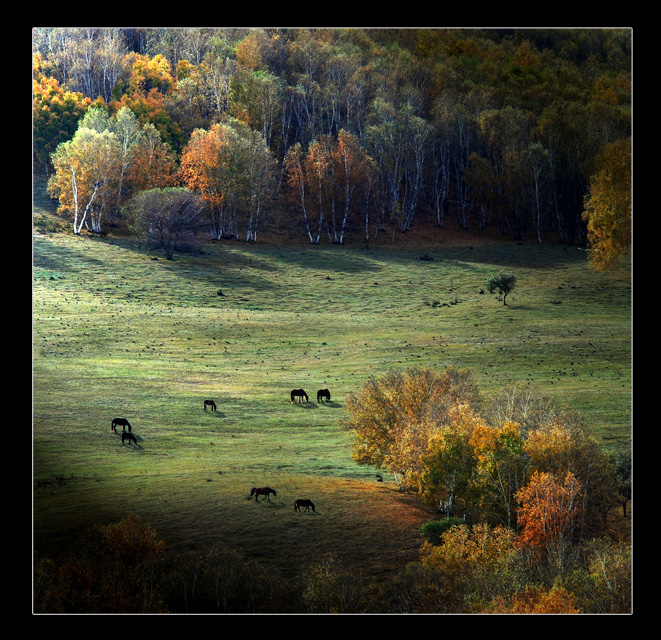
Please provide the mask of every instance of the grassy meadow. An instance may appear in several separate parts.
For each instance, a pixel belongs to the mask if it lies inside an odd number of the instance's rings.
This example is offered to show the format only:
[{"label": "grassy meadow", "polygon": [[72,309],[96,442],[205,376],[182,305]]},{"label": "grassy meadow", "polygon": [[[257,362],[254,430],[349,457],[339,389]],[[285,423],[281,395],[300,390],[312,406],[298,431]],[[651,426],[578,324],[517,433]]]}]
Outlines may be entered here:
[{"label": "grassy meadow", "polygon": [[[342,428],[347,398],[367,379],[395,368],[422,366],[470,368],[486,395],[520,381],[580,412],[585,422],[609,449],[629,446],[631,433],[631,285],[628,274],[601,274],[588,268],[585,253],[573,247],[448,239],[445,230],[432,229],[429,246],[414,248],[403,238],[380,237],[368,247],[358,241],[350,246],[300,244],[223,242],[176,254],[174,262],[131,239],[52,233],[36,224],[33,242],[33,407],[34,545],[37,553],[50,553],[87,524],[112,522],[134,512],[153,525],[172,551],[200,550],[220,541],[283,572],[298,572],[305,562],[332,553],[349,569],[383,580],[417,557],[420,525],[436,515],[413,496],[399,493],[386,473],[380,483],[374,469],[355,465],[351,455],[349,434]],[[488,276],[499,269],[516,274],[519,283],[505,306],[485,290]],[[128,417],[139,445],[124,446],[110,428],[112,418]],[[278,491],[269,503],[249,499],[250,488],[267,484]],[[289,391],[302,386],[311,397],[308,404],[290,404]],[[316,513],[294,513],[296,498],[312,498]],[[317,404],[316,391],[327,386],[332,394],[331,404]],[[204,398],[216,401],[218,412],[202,411]]]}]

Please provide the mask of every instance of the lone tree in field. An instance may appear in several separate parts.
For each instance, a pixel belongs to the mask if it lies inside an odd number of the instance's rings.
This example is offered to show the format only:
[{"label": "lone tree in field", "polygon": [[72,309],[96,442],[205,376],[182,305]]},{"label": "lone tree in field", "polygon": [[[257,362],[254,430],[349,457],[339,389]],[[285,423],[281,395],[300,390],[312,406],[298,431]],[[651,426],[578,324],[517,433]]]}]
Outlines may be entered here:
[{"label": "lone tree in field", "polygon": [[497,274],[493,274],[489,279],[487,283],[487,288],[490,293],[497,291],[499,294],[503,296],[503,302],[506,306],[506,296],[515,288],[516,278],[513,274],[505,273],[499,273]]}]

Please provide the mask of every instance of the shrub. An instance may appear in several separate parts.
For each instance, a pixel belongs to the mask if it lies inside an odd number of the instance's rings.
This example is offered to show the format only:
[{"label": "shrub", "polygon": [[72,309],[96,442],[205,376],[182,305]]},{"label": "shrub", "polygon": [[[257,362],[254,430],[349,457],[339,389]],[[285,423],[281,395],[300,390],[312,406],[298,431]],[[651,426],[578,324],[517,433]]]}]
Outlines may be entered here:
[{"label": "shrub", "polygon": [[422,525],[420,529],[421,536],[428,542],[433,545],[437,545],[441,543],[441,536],[452,527],[465,524],[464,520],[459,518],[446,518],[439,520],[431,520]]}]

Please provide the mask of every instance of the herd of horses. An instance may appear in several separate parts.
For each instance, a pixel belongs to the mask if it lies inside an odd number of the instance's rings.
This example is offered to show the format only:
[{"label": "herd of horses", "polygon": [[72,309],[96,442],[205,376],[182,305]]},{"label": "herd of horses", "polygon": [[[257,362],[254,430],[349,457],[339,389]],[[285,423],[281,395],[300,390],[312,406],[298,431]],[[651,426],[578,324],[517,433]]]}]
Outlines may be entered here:
[{"label": "herd of horses", "polygon": [[[111,425],[111,431],[117,434],[117,427],[122,426],[121,442],[123,447],[127,440],[129,445],[133,442],[138,446],[137,438],[132,432],[132,428],[130,422],[125,418],[117,417],[112,420]],[[261,495],[270,501],[270,495],[277,495],[275,490],[269,487],[253,487],[249,496],[255,496],[255,501]],[[315,513],[315,505],[310,499],[297,499],[294,504],[294,510],[299,512],[303,509],[308,512],[311,510]],[[304,397],[305,402],[309,402],[309,395],[302,389],[293,389],[290,395],[291,403],[294,403],[298,397],[298,402],[303,402]],[[324,399],[330,404],[331,396],[329,389],[320,389],[317,393],[317,402],[323,403]],[[215,401],[208,399],[203,401],[203,408],[205,412],[209,406],[212,411],[216,411],[217,407]]]},{"label": "herd of horses", "polygon": [[[303,388],[298,389],[293,389],[290,394],[291,403],[299,402],[309,402],[309,397]],[[321,389],[317,391],[317,403],[323,403],[325,401],[330,404],[331,400],[331,395],[329,389]],[[203,403],[203,408],[206,412],[209,406],[213,412],[217,410],[216,404],[214,400],[206,399]]]},{"label": "herd of horses", "polygon": [[[126,440],[130,445],[132,441],[137,444],[137,439],[132,433],[132,428],[129,419],[117,417],[112,420],[111,425],[111,431],[117,434],[117,427],[122,425],[122,446]],[[307,393],[302,389],[293,389],[290,394],[291,403],[300,402],[309,402],[309,397]],[[317,403],[323,403],[325,401],[331,403],[331,395],[329,389],[320,389],[317,393]],[[203,401],[203,408],[205,412],[209,406],[212,411],[217,411],[217,406],[214,400],[208,399]]]}]

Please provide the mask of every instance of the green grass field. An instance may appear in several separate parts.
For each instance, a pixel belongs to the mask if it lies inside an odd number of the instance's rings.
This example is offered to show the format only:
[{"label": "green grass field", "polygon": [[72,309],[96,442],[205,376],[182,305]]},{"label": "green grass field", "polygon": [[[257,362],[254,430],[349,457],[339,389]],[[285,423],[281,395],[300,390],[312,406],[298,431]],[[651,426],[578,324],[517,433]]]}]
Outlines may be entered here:
[{"label": "green grass field", "polygon": [[[628,447],[631,434],[631,284],[627,274],[602,274],[587,268],[585,252],[566,246],[445,240],[441,229],[424,251],[384,237],[370,247],[224,243],[204,245],[201,251],[176,254],[174,262],[126,238],[75,237],[61,233],[40,233],[33,239],[33,425],[34,543],[38,552],[50,553],[84,525],[116,521],[130,512],[141,514],[175,550],[202,549],[218,540],[282,571],[292,571],[319,554],[333,553],[350,568],[382,580],[416,558],[420,525],[435,515],[409,495],[398,493],[390,481],[377,482],[375,470],[354,464],[348,435],[343,429],[346,400],[369,377],[408,366],[467,367],[488,395],[513,382],[529,382],[536,390],[581,413],[585,422],[609,449]],[[498,269],[513,272],[519,281],[506,306],[484,291],[488,276]],[[111,419],[120,416],[129,418],[140,445],[125,446],[110,430]],[[265,503],[248,500],[251,486],[275,487],[278,496]],[[317,513],[293,513],[295,498],[312,498]],[[310,404],[291,405],[289,391],[302,386],[310,396]],[[315,391],[329,387],[333,402],[319,406]],[[205,398],[216,400],[218,412],[202,411]],[[424,252],[434,260],[419,260]]]}]

